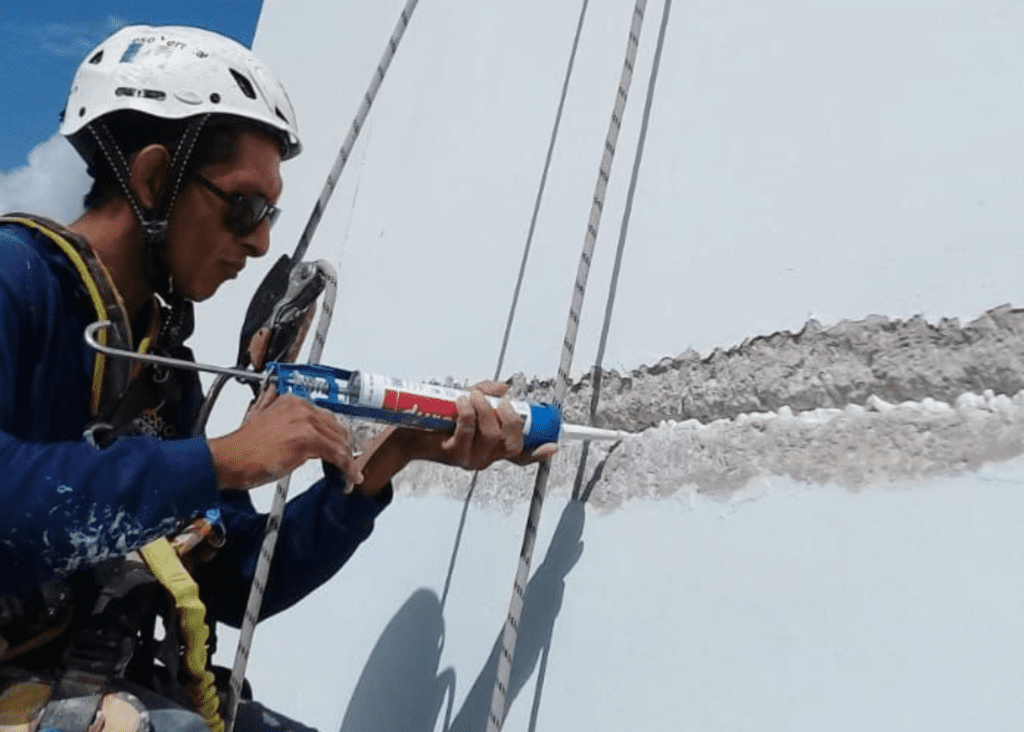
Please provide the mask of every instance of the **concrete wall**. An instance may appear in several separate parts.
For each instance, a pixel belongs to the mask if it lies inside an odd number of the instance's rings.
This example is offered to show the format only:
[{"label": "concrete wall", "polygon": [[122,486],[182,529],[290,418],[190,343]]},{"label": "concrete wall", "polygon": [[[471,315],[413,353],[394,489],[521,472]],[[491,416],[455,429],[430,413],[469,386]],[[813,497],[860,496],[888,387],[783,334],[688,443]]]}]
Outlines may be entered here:
[{"label": "concrete wall", "polygon": [[[524,611],[507,729],[902,730],[1016,729],[1022,716],[1021,538],[1024,317],[1018,309],[1017,244],[1024,234],[1021,136],[1024,10],[993,0],[836,4],[791,1],[674,4],[610,338],[599,422],[643,433],[614,445],[568,446],[557,457]],[[335,261],[343,276],[340,309],[325,361],[412,378],[478,379],[493,371],[579,10],[577,3],[422,1],[310,253]],[[533,474],[505,465],[480,475],[416,465],[398,483],[398,496],[369,542],[329,585],[298,607],[260,626],[250,673],[265,702],[324,730],[482,730]],[[591,1],[506,368],[523,394],[544,395],[555,367],[633,2]],[[280,252],[291,247],[322,184],[403,3],[393,0],[326,8],[309,0],[267,0],[255,46],[291,89],[308,149],[286,168],[285,216],[275,231]],[[587,301],[568,412],[579,420],[586,414],[593,359],[662,5],[650,2]],[[211,329],[199,333],[199,352],[229,362],[232,346]],[[221,300],[241,310],[260,272],[252,272]],[[220,424],[238,412],[227,397]]]}]

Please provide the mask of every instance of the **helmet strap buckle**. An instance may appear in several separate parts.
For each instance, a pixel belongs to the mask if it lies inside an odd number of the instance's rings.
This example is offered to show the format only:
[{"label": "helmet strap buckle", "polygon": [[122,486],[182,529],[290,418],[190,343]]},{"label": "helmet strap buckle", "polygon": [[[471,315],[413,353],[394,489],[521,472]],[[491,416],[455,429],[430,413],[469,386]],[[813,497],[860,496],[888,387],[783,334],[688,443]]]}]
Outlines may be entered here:
[{"label": "helmet strap buckle", "polygon": [[147,247],[159,246],[165,242],[168,228],[168,222],[166,218],[158,219],[147,218],[142,220],[141,224],[143,239]]}]

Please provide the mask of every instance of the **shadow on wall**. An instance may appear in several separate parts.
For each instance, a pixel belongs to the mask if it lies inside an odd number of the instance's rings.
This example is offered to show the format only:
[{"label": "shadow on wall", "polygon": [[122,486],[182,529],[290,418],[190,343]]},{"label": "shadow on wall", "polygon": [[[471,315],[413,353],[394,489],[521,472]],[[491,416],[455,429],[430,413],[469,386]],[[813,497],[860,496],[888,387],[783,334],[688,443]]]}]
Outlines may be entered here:
[{"label": "shadow on wall", "polygon": [[[444,637],[444,623],[440,600],[432,590],[420,589],[411,596],[388,624],[371,654],[350,701],[340,732],[433,732],[441,711],[445,707],[444,731],[453,732],[481,732],[485,730],[495,679],[503,625],[498,628],[489,658],[479,673],[455,719],[451,719],[456,688],[455,673],[450,667],[438,672]],[[585,521],[584,503],[573,499],[565,507],[546,554],[527,585],[510,683],[509,706],[513,704],[535,669],[539,666],[529,729],[535,728],[555,621],[561,609],[565,588],[565,578],[581,557],[583,549],[582,535]]]},{"label": "shadow on wall", "polygon": [[433,591],[421,588],[409,598],[388,624],[370,656],[352,696],[341,727],[342,732],[392,732],[397,729],[412,732],[432,732],[443,704],[447,697],[446,721],[451,717],[456,674],[449,668],[438,674],[441,650],[444,638],[444,624],[439,599]]}]

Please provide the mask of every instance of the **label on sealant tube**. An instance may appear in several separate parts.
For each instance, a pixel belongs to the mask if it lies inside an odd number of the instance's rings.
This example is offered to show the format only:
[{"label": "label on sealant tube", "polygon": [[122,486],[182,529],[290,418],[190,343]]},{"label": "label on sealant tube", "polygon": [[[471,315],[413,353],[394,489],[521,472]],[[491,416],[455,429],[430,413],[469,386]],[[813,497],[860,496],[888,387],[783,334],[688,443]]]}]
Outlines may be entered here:
[{"label": "label on sealant tube", "polygon": [[[361,406],[375,408],[402,415],[408,415],[415,421],[407,423],[434,429],[453,429],[457,416],[456,399],[468,393],[462,390],[437,385],[420,383],[374,374],[359,373],[357,378],[359,389],[358,401]],[[561,424],[560,411],[550,404],[537,404],[516,400],[509,400],[510,405],[523,419],[524,447],[532,447],[547,442],[557,442]],[[486,396],[491,405],[497,407],[502,400],[492,396]],[[403,419],[396,421],[407,422]]]},{"label": "label on sealant tube", "polygon": [[[432,430],[449,431],[455,427],[457,416],[456,400],[469,392],[449,387],[415,382],[385,376],[332,368],[320,365],[300,365],[269,363],[266,368],[277,380],[279,392],[296,394],[326,409],[359,418]],[[549,442],[557,442],[561,435],[561,412],[555,405],[510,399],[510,405],[523,419],[524,449]],[[496,397],[485,396],[495,408],[503,401]]]}]

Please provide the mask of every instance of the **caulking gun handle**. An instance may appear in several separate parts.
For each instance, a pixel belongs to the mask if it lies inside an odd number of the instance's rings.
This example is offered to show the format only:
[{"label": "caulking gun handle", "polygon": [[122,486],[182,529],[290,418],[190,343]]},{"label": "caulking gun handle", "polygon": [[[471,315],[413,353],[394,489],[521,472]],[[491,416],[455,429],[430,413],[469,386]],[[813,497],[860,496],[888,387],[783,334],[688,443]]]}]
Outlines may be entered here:
[{"label": "caulking gun handle", "polygon": [[[304,384],[305,380],[320,378],[343,389],[349,385],[358,372],[351,371],[321,364],[300,364],[271,361],[266,364],[264,373],[272,380],[276,382],[279,393],[301,393],[302,389],[295,390],[290,387],[296,376],[300,378],[296,381],[300,385]],[[339,380],[342,384],[336,384]]]}]

